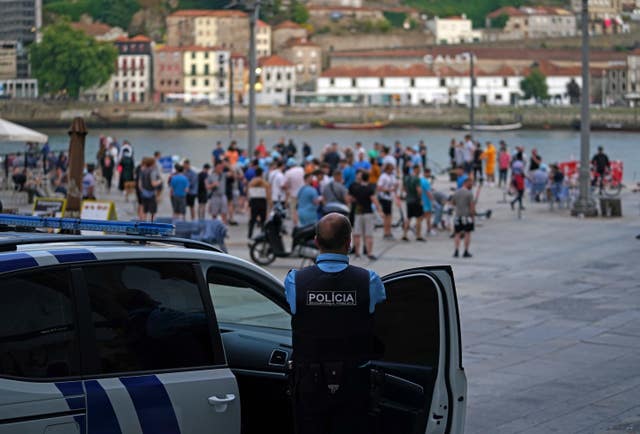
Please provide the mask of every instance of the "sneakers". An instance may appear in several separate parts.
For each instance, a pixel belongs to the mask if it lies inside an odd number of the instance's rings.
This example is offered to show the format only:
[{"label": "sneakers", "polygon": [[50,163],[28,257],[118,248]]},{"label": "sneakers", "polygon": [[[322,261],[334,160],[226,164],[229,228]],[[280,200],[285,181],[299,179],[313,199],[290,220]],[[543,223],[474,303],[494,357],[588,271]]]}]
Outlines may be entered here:
[{"label": "sneakers", "polygon": [[387,235],[384,235],[383,238],[385,240],[393,240],[395,239],[393,235],[391,234]]},{"label": "sneakers", "polygon": [[418,237],[417,239],[416,237],[416,241],[422,242],[426,242],[427,241],[426,239],[422,237]]},{"label": "sneakers", "polygon": [[405,236],[404,236],[400,239],[403,241],[407,242],[410,240]]},{"label": "sneakers", "polygon": [[459,251],[457,250],[455,250],[453,256],[455,258],[459,257]]},{"label": "sneakers", "polygon": [[472,253],[471,255],[468,251],[465,251],[463,255],[464,258],[470,258],[472,257]]},{"label": "sneakers", "polygon": [[377,260],[377,257],[373,255],[367,255],[367,257],[370,261],[374,261]]}]

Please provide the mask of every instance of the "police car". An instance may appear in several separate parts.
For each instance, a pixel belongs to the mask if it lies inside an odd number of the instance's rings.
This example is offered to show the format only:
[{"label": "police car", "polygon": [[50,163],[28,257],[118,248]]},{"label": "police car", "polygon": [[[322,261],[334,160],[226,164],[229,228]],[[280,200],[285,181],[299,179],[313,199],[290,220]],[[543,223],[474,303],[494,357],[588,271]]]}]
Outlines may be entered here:
[{"label": "police car", "polygon": [[[200,243],[171,237],[172,225],[51,219],[0,215],[0,323],[0,433],[43,434],[147,434],[214,433],[219,434],[293,432],[287,366],[292,353],[290,315],[282,283],[261,268]],[[375,421],[380,433],[463,433],[466,402],[466,379],[462,364],[458,308],[452,270],[448,267],[425,267],[398,272],[383,278],[389,299],[376,309],[376,337],[381,356],[370,363],[375,378]],[[117,235],[65,235],[24,232],[24,226],[113,232]]]}]

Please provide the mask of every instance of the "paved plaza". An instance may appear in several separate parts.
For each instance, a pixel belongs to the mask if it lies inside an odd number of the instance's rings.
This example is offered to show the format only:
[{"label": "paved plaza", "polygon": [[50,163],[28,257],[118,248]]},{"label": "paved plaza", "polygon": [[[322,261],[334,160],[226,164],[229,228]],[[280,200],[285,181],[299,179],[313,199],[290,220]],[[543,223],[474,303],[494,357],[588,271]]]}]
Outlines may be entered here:
[{"label": "paved plaza", "polygon": [[[496,189],[485,188],[481,196],[479,209],[493,208],[492,219],[480,221],[473,237],[471,259],[452,259],[453,244],[448,234],[440,233],[424,243],[381,240],[381,231],[377,231],[375,242],[377,261],[357,260],[353,264],[372,268],[382,275],[405,268],[439,264],[452,264],[456,279],[462,323],[463,361],[469,383],[467,434],[562,433],[640,433],[640,241],[634,238],[640,231],[640,194],[623,193],[623,218],[571,218],[567,210],[550,211],[547,205],[527,203],[522,219],[518,219],[508,204],[501,204],[502,192]],[[245,216],[239,216],[240,226],[230,228],[229,253],[248,259]],[[268,270],[282,278],[289,269],[300,265],[300,260],[277,260]],[[118,199],[118,213],[121,219],[133,218],[133,206]],[[170,214],[166,198],[161,205],[162,215]]]}]

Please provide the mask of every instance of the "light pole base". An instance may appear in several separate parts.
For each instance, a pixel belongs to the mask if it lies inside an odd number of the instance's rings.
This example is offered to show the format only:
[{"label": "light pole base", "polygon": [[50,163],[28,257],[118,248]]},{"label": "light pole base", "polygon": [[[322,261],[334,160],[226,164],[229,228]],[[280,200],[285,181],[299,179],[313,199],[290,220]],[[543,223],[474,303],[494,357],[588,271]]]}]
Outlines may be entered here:
[{"label": "light pole base", "polygon": [[590,198],[578,198],[571,210],[571,216],[578,217],[598,217],[598,210],[594,201]]}]

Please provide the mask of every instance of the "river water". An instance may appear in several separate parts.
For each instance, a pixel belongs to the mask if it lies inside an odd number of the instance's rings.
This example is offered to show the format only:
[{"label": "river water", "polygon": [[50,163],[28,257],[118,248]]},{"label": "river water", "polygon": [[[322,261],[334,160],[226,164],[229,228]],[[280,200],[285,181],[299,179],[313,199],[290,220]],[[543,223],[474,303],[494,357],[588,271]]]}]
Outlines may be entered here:
[{"label": "river water", "polygon": [[[398,139],[405,145],[414,145],[423,139],[428,146],[428,157],[435,168],[446,167],[448,160],[448,146],[452,138],[461,139],[465,132],[446,129],[392,129],[360,131],[313,129],[284,131],[280,130],[260,130],[257,135],[258,139],[263,138],[269,147],[277,142],[280,137],[292,138],[299,147],[306,141],[312,146],[314,154],[318,155],[325,144],[335,141],[342,146],[352,146],[357,141],[361,141],[368,149],[376,141],[391,145]],[[133,143],[136,159],[152,154],[154,150],[191,159],[196,167],[211,159],[211,152],[217,140],[221,140],[226,145],[230,137],[228,131],[209,129],[105,129],[90,131],[87,137],[86,154],[87,161],[93,161],[96,154],[99,134],[115,137],[121,142],[126,139]],[[505,140],[511,150],[516,145],[524,146],[528,155],[535,146],[546,163],[579,159],[580,147],[580,135],[578,131],[564,130],[520,130],[511,132],[489,133],[477,133],[476,138],[483,142],[490,140],[497,144],[499,140]],[[614,132],[592,132],[590,141],[592,155],[598,146],[604,146],[606,152],[612,160],[624,160],[624,177],[627,183],[640,180],[640,133]],[[41,131],[49,135],[51,148],[55,150],[65,149],[68,145],[68,133],[64,130],[45,130]],[[2,153],[24,150],[23,144],[5,144],[0,147]],[[236,131],[234,135],[241,148],[246,146],[247,131]]]}]

